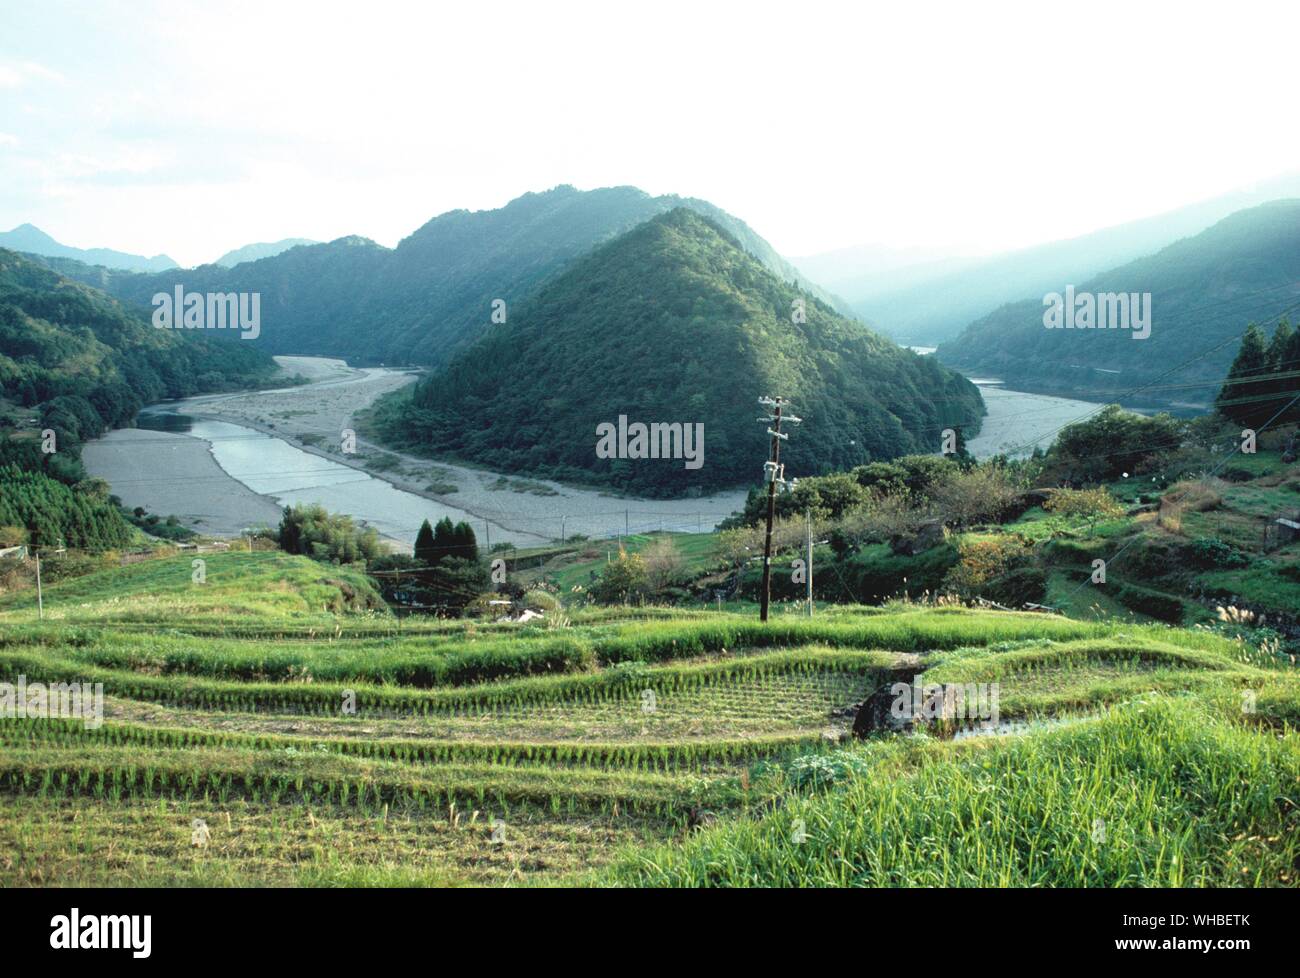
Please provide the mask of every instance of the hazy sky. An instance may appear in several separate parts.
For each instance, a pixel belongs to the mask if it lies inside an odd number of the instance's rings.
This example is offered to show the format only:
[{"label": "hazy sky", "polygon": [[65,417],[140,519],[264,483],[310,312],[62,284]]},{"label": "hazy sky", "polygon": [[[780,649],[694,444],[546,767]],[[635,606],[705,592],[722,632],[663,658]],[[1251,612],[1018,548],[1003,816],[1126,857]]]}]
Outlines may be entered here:
[{"label": "hazy sky", "polygon": [[871,242],[994,250],[1065,237],[1202,199],[1295,168],[1300,161],[1300,127],[1296,127],[1298,4],[990,3],[666,3],[324,3],[67,2],[0,0],[0,231],[30,221],[69,245],[166,254],[189,266],[251,241],[360,234],[390,245],[443,210],[493,208],[524,192],[569,182],[581,188],[624,184],[706,198],[742,218],[788,256]]}]

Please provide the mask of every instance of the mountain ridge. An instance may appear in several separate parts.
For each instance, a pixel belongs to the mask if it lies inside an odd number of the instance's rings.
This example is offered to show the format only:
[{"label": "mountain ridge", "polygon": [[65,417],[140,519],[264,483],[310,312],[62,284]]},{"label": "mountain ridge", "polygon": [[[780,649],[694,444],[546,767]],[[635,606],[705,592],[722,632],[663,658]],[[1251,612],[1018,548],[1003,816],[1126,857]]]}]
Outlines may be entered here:
[{"label": "mountain ridge", "polygon": [[82,249],[62,244],[41,229],[29,223],[24,223],[7,232],[0,232],[0,248],[47,257],[74,259],[91,266],[102,266],[123,271],[142,272],[159,272],[178,267],[176,262],[164,254],[147,257],[105,248]]},{"label": "mountain ridge", "polygon": [[[636,188],[621,187],[582,191],[563,185],[547,191],[522,195],[501,208],[481,211],[453,210],[430,219],[390,249],[353,235],[320,245],[298,246],[275,256],[226,268],[210,265],[149,275],[103,274],[84,268],[79,275],[126,301],[146,306],[154,293],[171,291],[178,284],[195,291],[244,291],[262,293],[265,342],[273,353],[337,356],[358,362],[439,366],[490,325],[495,301],[504,301],[507,310],[592,249],[681,202],[716,218],[775,272],[798,282],[807,282],[742,221],[702,201],[664,196],[655,198]],[[835,299],[818,289],[828,303]]]},{"label": "mountain ridge", "polygon": [[1179,240],[1153,254],[1107,270],[1082,282],[1054,282],[1048,291],[1060,293],[1072,283],[1077,293],[1152,293],[1151,335],[1138,341],[1126,330],[1045,329],[1043,295],[1007,304],[967,327],[959,336],[940,345],[936,354],[943,362],[963,370],[995,375],[1014,388],[1108,399],[1150,383],[1190,354],[1205,353],[1156,390],[1145,391],[1122,400],[1137,405],[1208,409],[1237,349],[1231,338],[1243,332],[1250,321],[1268,323],[1300,302],[1300,198],[1271,202],[1234,213],[1196,235]]},{"label": "mountain ridge", "polygon": [[[377,425],[394,445],[486,463],[496,469],[601,485],[649,496],[711,491],[761,480],[769,437],[755,420],[761,395],[786,395],[806,422],[781,449],[790,475],[850,467],[874,459],[939,448],[942,427],[968,425],[973,432],[984,409],[976,387],[957,374],[900,347],[776,276],[722,226],[684,206],[648,220],[585,256],[411,392],[386,401],[377,413]],[[639,424],[704,425],[705,462],[696,470],[678,460],[597,457],[597,427]]]}]

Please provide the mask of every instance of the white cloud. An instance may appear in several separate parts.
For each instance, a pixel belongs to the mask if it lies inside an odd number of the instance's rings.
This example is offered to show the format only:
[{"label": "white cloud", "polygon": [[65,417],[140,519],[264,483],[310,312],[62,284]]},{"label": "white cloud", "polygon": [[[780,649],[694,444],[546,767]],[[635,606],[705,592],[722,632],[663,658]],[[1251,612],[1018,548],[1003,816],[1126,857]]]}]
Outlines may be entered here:
[{"label": "white cloud", "polygon": [[237,241],[360,233],[390,245],[441,210],[499,206],[518,194],[567,182],[586,188],[620,184],[707,198],[744,219],[786,254],[809,254],[871,240],[902,247],[938,243],[988,251],[1073,235],[1188,203],[1295,167],[1300,160],[1300,129],[1276,124],[1292,114],[1293,45],[1300,8],[1241,2],[1226,12],[1102,0],[1087,4],[873,5],[673,2],[637,7],[604,3],[424,5],[371,2],[362,9],[325,3],[126,3],[99,10],[51,1],[17,13],[10,39],[65,84],[23,88],[37,110],[7,124],[37,167],[58,178],[0,187],[0,225],[50,216],[82,237],[191,262],[210,259]]},{"label": "white cloud", "polygon": [[0,61],[0,88],[16,89],[30,84],[35,81],[50,81],[62,83],[66,80],[62,74],[41,64],[28,61]]}]

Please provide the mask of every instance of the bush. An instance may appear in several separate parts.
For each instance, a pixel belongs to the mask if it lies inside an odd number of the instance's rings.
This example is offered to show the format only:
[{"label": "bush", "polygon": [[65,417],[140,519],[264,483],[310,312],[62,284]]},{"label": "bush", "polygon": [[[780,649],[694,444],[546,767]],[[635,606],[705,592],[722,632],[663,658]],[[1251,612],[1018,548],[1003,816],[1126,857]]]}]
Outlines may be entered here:
[{"label": "bush", "polygon": [[320,561],[343,564],[368,562],[382,556],[384,552],[375,529],[355,527],[351,516],[329,513],[319,504],[285,506],[278,536],[280,548],[288,553],[304,555]]},{"label": "bush", "polygon": [[1044,510],[1062,516],[1085,519],[1090,529],[1100,520],[1117,518],[1124,515],[1124,509],[1105,487],[1099,487],[1084,490],[1062,489],[1054,491],[1044,504]]},{"label": "bush", "polygon": [[600,604],[626,604],[646,595],[649,585],[649,576],[643,559],[637,554],[629,554],[621,548],[617,558],[605,566],[590,589],[591,598]]},{"label": "bush", "polygon": [[647,585],[651,591],[656,592],[679,585],[685,573],[685,561],[671,537],[662,536],[656,538],[642,550],[640,555],[644,563],[647,577]]},{"label": "bush", "polygon": [[960,560],[945,576],[942,586],[944,592],[955,593],[968,598],[983,596],[987,585],[996,578],[1003,576],[1023,565],[1030,558],[1030,548],[1017,537],[997,537],[962,542],[958,548]]},{"label": "bush", "polygon": [[1249,562],[1248,558],[1233,546],[1214,538],[1197,538],[1188,547],[1190,558],[1196,566],[1203,569],[1216,568],[1234,568],[1246,566]]},{"label": "bush", "polygon": [[1006,607],[1018,608],[1028,603],[1042,603],[1046,593],[1047,583],[1046,573],[1040,568],[1035,566],[1027,566],[1018,568],[990,580],[982,592],[983,596]]},{"label": "bush", "polygon": [[1171,624],[1181,624],[1184,612],[1184,605],[1178,598],[1165,593],[1128,584],[1121,583],[1111,593],[1124,606],[1134,611]]},{"label": "bush", "polygon": [[982,465],[951,474],[942,484],[934,488],[933,495],[947,523],[963,526],[981,522],[1001,522],[1020,504],[1021,492],[1004,469],[991,465]]},{"label": "bush", "polygon": [[560,608],[560,602],[556,596],[544,590],[536,589],[525,592],[522,601],[526,607],[542,611],[553,611]]}]

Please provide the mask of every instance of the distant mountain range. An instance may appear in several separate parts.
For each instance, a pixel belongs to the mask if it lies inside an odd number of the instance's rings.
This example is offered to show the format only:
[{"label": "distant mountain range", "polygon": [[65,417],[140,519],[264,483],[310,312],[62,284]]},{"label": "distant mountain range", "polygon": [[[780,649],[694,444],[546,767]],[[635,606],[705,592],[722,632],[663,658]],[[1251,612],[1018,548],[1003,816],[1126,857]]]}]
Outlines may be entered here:
[{"label": "distant mountain range", "polygon": [[1300,196],[1300,174],[1269,180],[1247,191],[1234,192],[1176,210],[1069,239],[983,258],[932,250],[899,251],[877,246],[867,246],[794,260],[797,267],[846,299],[858,316],[900,342],[933,346],[957,336],[966,326],[1004,304],[1061,287],[1062,282],[1081,282],[1108,269],[1153,253],[1181,239],[1199,233],[1232,213],[1273,200]]},{"label": "distant mountain range", "polygon": [[[1236,353],[1240,336],[1250,322],[1271,325],[1287,310],[1294,321],[1300,311],[1300,198],[1272,202],[1235,213],[1198,234],[1165,247],[1156,253],[1081,280],[1059,279],[1046,282],[1034,296],[1002,306],[966,328],[960,336],[940,345],[937,354],[944,362],[970,373],[1000,377],[1012,388],[1069,394],[1091,400],[1121,400],[1134,405],[1209,407]],[[1136,340],[1131,329],[1048,329],[1044,323],[1044,296],[1050,292],[1063,294],[1070,284],[1078,295],[1151,293],[1150,336]]]},{"label": "distant mountain range", "polygon": [[179,267],[175,261],[165,255],[158,255],[151,258],[102,248],[84,249],[63,245],[47,234],[31,224],[23,224],[10,231],[0,233],[0,248],[44,256],[73,259],[92,266],[103,266],[113,269],[137,272],[157,272]]},{"label": "distant mountain range", "polygon": [[[794,428],[781,451],[790,475],[842,470],[875,459],[937,450],[945,426],[977,428],[984,408],[976,387],[952,370],[897,346],[773,273],[729,229],[685,205],[650,219],[577,261],[512,310],[506,323],[489,326],[444,369],[381,407],[378,423],[394,443],[516,472],[598,484],[647,495],[672,495],[760,482],[769,441],[758,400],[763,395],[785,394],[807,423]],[[703,452],[698,460],[636,457],[635,424],[703,425]],[[628,455],[611,457],[598,451],[598,429],[603,424],[628,443]]]},{"label": "distant mountain range", "polygon": [[301,238],[289,238],[274,242],[249,244],[226,253],[217,259],[214,264],[225,267],[231,267],[243,263],[272,257],[299,245],[313,245],[321,243],[311,239]]},{"label": "distant mountain range", "polygon": [[226,268],[216,265],[144,275],[110,274],[63,265],[58,270],[104,288],[128,302],[146,306],[154,294],[182,285],[190,291],[259,292],[262,298],[263,341],[272,353],[319,354],[372,363],[439,365],[489,327],[496,299],[510,308],[594,248],[645,221],[680,206],[696,211],[723,226],[749,253],[780,278],[847,312],[847,305],[804,278],[745,223],[705,201],[668,195],[653,197],[631,186],[585,191],[562,185],[547,192],[525,194],[499,209],[473,212],[457,209],[434,218],[389,250],[365,238],[349,237],[323,244],[298,246],[273,256]]},{"label": "distant mountain range", "polygon": [[58,409],[74,436],[131,423],[139,407],[153,401],[211,391],[232,390],[272,376],[278,367],[255,343],[219,343],[207,331],[155,330],[144,313],[128,308],[104,293],[58,274],[39,260],[0,248],[0,395],[22,406],[44,405]]}]

